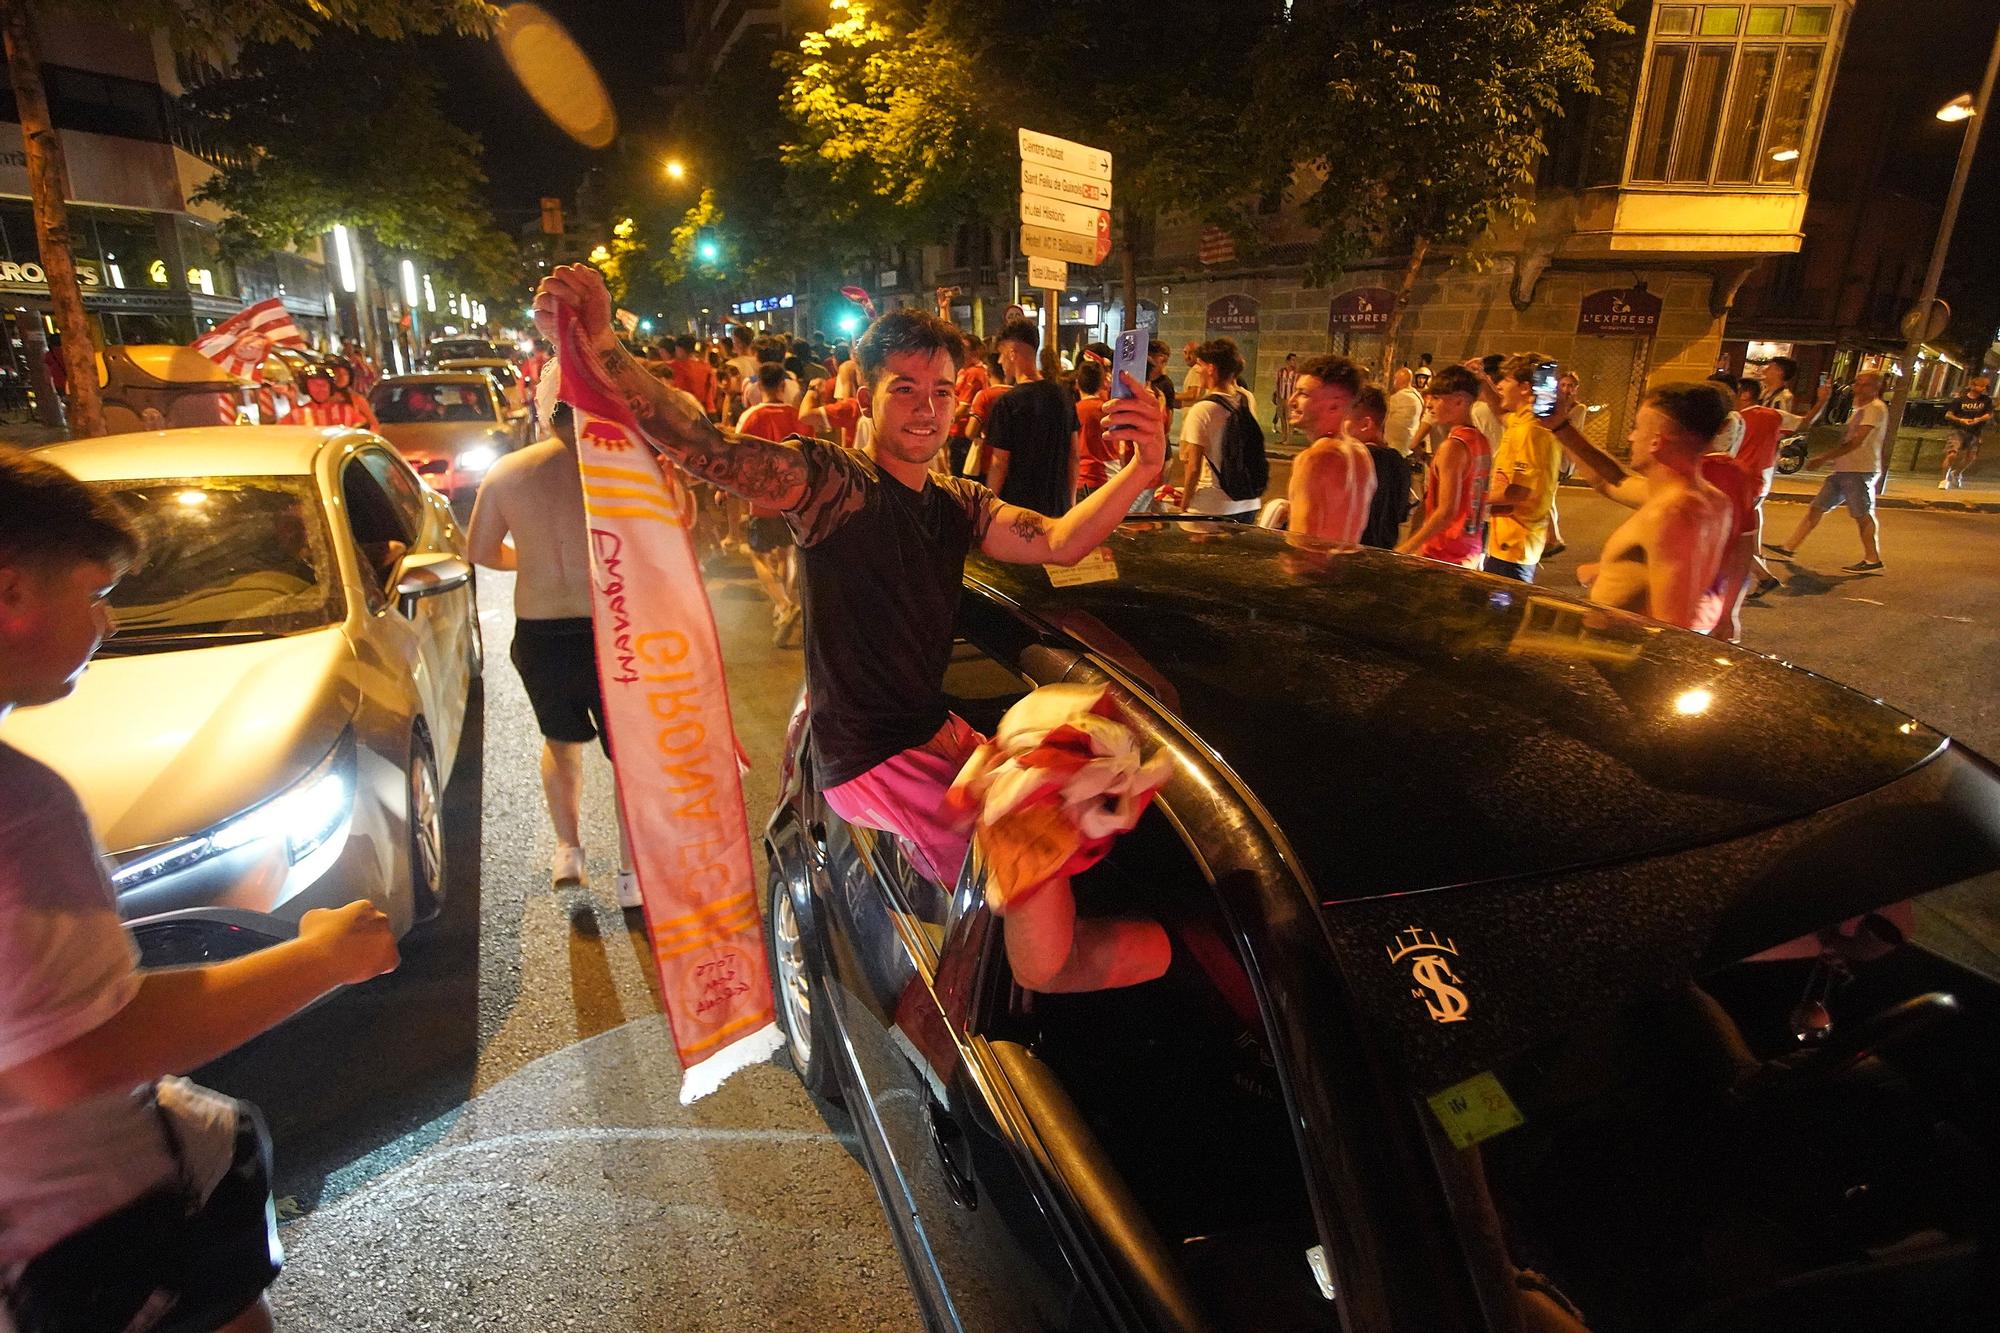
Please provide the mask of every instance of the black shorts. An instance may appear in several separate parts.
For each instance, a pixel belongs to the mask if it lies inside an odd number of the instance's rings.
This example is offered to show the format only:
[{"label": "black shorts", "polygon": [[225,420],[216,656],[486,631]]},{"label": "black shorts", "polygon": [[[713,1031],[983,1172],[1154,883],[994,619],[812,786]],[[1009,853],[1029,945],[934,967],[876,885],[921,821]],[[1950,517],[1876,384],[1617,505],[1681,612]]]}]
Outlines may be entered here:
[{"label": "black shorts", "polygon": [[753,553],[764,554],[795,544],[795,539],[789,524],[782,518],[752,516],[748,521],[746,529],[746,543]]},{"label": "black shorts", "polygon": [[[271,1154],[269,1137],[254,1107],[242,1106],[232,1166],[201,1208],[190,1216],[185,1191],[177,1184],[156,1189],[62,1241],[30,1262],[6,1292],[7,1309],[20,1333],[113,1333],[135,1327],[154,1333],[207,1333],[229,1322],[252,1305],[278,1275],[283,1261],[270,1190]],[[141,1315],[162,1310],[156,1322]]]},{"label": "black shorts", "polygon": [[603,708],[591,619],[575,618],[518,620],[509,655],[525,686],[540,731],[549,740],[566,743],[586,743],[597,738],[602,744]]}]

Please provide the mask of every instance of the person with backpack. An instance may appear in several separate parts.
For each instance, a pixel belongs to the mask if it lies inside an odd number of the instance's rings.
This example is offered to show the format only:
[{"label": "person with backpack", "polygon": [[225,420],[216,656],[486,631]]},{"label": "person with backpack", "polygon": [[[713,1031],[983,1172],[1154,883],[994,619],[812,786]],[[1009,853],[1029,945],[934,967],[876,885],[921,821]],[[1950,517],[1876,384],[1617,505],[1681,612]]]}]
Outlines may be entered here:
[{"label": "person with backpack", "polygon": [[1180,433],[1184,474],[1181,508],[1186,512],[1253,524],[1261,506],[1268,475],[1263,435],[1250,394],[1239,385],[1245,364],[1234,341],[1219,337],[1200,345],[1195,351],[1195,364],[1209,385],[1209,391],[1186,410]]}]

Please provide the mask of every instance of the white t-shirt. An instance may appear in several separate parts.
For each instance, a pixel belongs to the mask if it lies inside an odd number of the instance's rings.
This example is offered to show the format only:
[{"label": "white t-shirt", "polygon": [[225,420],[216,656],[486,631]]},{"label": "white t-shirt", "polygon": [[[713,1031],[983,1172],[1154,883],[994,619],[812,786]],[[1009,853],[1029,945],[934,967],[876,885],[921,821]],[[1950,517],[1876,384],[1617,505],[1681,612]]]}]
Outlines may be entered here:
[{"label": "white t-shirt", "polygon": [[1881,470],[1883,440],[1887,421],[1887,403],[1878,398],[1855,410],[1846,427],[1846,434],[1852,436],[1857,430],[1866,432],[1861,443],[1848,453],[1835,460],[1832,470],[1837,473],[1862,473],[1873,475]]},{"label": "white t-shirt", "polygon": [[1424,397],[1411,386],[1389,395],[1387,416],[1383,426],[1384,442],[1400,452],[1408,453],[1414,444],[1418,425],[1424,410]]},{"label": "white t-shirt", "polygon": [[[100,854],[76,795],[56,772],[0,742],[0,1070],[17,1067],[98,1028],[131,1002],[139,987],[134,945],[119,920]],[[116,1210],[177,1173],[150,1084],[46,1110],[0,1096],[0,1272],[31,1258],[62,1238]],[[222,1178],[234,1151],[234,1104],[174,1080],[160,1094],[195,1185],[204,1194]]]},{"label": "white t-shirt", "polygon": [[760,364],[753,354],[745,353],[729,357],[728,363],[739,371],[745,386],[753,384]]},{"label": "white t-shirt", "polygon": [[1490,448],[1497,450],[1504,431],[1504,424],[1500,418],[1483,399],[1475,399],[1472,404],[1470,414],[1471,424],[1486,436]]},{"label": "white t-shirt", "polygon": [[[778,400],[786,405],[796,406],[803,396],[803,389],[796,377],[788,373]],[[753,374],[746,380],[743,395],[745,409],[767,401],[765,393]]]},{"label": "white t-shirt", "polygon": [[[1204,456],[1196,490],[1187,503],[1188,512],[1213,515],[1229,515],[1260,510],[1262,497],[1234,500],[1216,484],[1215,470],[1220,464],[1222,447],[1230,411],[1218,403],[1205,399],[1186,409],[1180,437],[1183,444],[1194,444],[1202,449]],[[1251,405],[1250,394],[1239,386],[1232,392],[1245,405]]]}]

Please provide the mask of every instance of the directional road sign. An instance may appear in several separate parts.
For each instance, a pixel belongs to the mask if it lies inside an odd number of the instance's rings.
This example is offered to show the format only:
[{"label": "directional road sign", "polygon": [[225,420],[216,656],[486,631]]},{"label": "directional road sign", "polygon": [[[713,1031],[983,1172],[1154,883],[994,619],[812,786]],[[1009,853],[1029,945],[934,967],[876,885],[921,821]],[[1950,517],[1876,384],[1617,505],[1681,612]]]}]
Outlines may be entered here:
[{"label": "directional road sign", "polygon": [[1106,151],[1022,128],[1018,132],[1019,152],[1023,162],[1048,167],[1107,182],[1112,179],[1112,156]]},{"label": "directional road sign", "polygon": [[1021,165],[1021,189],[1023,193],[1106,209],[1112,207],[1112,183],[1024,160]]},{"label": "directional road sign", "polygon": [[1108,230],[1092,238],[1037,225],[1024,223],[1021,230],[1021,251],[1027,256],[1068,261],[1088,265],[1099,264],[1109,253],[1110,239]]},{"label": "directional road sign", "polygon": [[1068,265],[1062,261],[1030,257],[1028,264],[1029,284],[1035,288],[1045,290],[1065,290],[1068,284]]},{"label": "directional road sign", "polygon": [[1109,216],[1106,210],[1025,194],[1020,197],[1020,219],[1024,224],[1041,226],[1093,238],[1102,232],[1108,232]]}]

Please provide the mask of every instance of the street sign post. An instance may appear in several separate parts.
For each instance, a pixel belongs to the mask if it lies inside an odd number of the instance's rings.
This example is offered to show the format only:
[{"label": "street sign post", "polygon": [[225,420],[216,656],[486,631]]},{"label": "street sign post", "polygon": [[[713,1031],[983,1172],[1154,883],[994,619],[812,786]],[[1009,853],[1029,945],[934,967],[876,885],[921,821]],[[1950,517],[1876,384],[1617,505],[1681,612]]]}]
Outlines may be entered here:
[{"label": "street sign post", "polygon": [[1034,225],[1091,238],[1109,234],[1109,213],[1102,209],[1042,197],[1023,194],[1020,198],[1020,219],[1024,225]]},{"label": "street sign post", "polygon": [[1024,160],[1021,166],[1021,189],[1023,193],[1106,209],[1112,207],[1112,182],[1040,165]]},{"label": "street sign post", "polygon": [[1049,167],[1106,182],[1112,180],[1112,155],[1107,151],[1022,128],[1018,132],[1019,152],[1023,162]]},{"label": "street sign post", "polygon": [[1062,261],[1031,257],[1028,266],[1029,281],[1031,286],[1044,290],[1065,290],[1068,284],[1068,265]]},{"label": "street sign post", "polygon": [[1110,241],[1108,230],[1094,238],[1023,223],[1020,240],[1022,253],[1031,258],[1055,259],[1087,265],[1097,265],[1109,253]]}]

